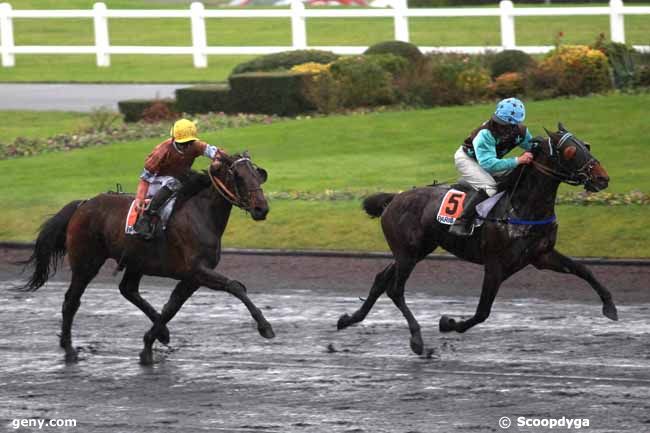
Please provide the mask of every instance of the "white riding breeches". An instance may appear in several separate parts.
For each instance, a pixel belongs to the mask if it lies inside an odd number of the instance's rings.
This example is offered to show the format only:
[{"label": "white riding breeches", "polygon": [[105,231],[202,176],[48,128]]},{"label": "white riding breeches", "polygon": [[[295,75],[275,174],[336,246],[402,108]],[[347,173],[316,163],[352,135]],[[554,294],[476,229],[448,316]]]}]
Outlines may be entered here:
[{"label": "white riding breeches", "polygon": [[[476,190],[482,189],[485,190],[489,197],[497,193],[497,184],[492,174],[483,169],[476,160],[465,153],[462,146],[456,151],[454,157],[455,165],[460,175],[462,180],[470,185]],[[508,171],[498,172],[493,174],[496,175],[504,174]]]}]

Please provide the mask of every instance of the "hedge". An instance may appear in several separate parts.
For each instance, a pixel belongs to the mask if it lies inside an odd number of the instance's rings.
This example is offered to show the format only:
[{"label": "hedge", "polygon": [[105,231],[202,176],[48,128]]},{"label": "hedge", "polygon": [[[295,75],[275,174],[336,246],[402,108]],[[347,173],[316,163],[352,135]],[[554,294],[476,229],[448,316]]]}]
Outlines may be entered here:
[{"label": "hedge", "polygon": [[257,72],[232,75],[229,79],[230,84],[232,101],[234,101],[236,110],[242,112],[253,113],[274,114],[282,116],[290,116],[306,112],[314,108],[303,95],[304,79],[312,75],[307,73],[283,72]]},{"label": "hedge", "polygon": [[189,113],[199,113],[220,112],[229,113],[234,111],[234,105],[231,99],[229,86],[226,84],[218,84],[214,85],[205,85],[176,89],[176,107],[178,111]]},{"label": "hedge", "polygon": [[118,110],[123,114],[125,122],[136,122],[142,119],[144,111],[156,102],[160,102],[168,106],[171,111],[176,111],[175,100],[170,98],[165,99],[135,99],[120,101],[118,103]]},{"label": "hedge", "polygon": [[240,64],[235,67],[232,72],[233,75],[251,72],[266,72],[282,70],[288,70],[297,65],[312,62],[326,64],[334,61],[340,57],[333,52],[320,50],[294,50],[265,55]]}]

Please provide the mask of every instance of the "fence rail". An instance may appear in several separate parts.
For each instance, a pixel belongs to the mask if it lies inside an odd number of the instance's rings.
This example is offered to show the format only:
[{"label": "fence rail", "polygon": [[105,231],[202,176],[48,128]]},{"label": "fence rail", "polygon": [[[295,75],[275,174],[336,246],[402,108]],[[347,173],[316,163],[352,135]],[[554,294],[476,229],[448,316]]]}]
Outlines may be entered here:
[{"label": "fence rail", "polygon": [[[650,6],[624,6],[622,0],[610,0],[609,6],[585,7],[551,7],[545,8],[515,7],[510,0],[501,1],[497,8],[443,8],[409,9],[405,0],[393,0],[391,8],[377,9],[306,9],[301,0],[293,0],[289,9],[206,9],[201,2],[192,3],[188,10],[130,10],[108,9],[104,3],[95,3],[92,10],[13,10],[9,3],[0,3],[0,51],[3,67],[15,66],[15,54],[95,54],[98,67],[109,67],[111,54],[192,55],[195,68],[207,67],[209,55],[259,55],[294,49],[308,48],[329,50],[341,54],[360,54],[368,47],[362,46],[308,46],[306,18],[330,18],[381,17],[394,19],[394,40],[409,41],[409,17],[500,17],[501,46],[451,46],[441,47],[429,46],[419,47],[424,51],[477,53],[489,50],[517,49],[533,54],[547,53],[553,46],[516,46],[515,16],[570,16],[605,15],[610,17],[610,33],[612,41],[625,43],[624,15],[650,15]],[[207,41],[205,20],[210,18],[289,18],[291,23],[292,46],[208,46]],[[188,47],[168,46],[116,46],[109,43],[108,18],[189,18],[191,22],[192,45]],[[95,44],[90,46],[14,45],[13,18],[49,19],[56,18],[87,18],[93,20]],[[634,46],[641,51],[650,51],[650,46]]]}]

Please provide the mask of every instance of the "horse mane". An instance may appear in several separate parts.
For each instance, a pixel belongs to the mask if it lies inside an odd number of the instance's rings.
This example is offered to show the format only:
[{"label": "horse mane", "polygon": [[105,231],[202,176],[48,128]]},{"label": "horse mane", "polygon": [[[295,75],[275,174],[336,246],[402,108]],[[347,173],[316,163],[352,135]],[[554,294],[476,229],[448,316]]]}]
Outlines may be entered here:
[{"label": "horse mane", "polygon": [[177,195],[174,211],[180,209],[188,200],[202,191],[212,184],[206,169],[200,172],[191,170],[183,180],[183,185]]},{"label": "horse mane", "polygon": [[[177,195],[174,211],[179,209],[191,198],[212,185],[212,181],[211,181],[207,170],[203,170],[199,172],[190,169],[190,172],[182,179],[183,185]],[[221,160],[227,165],[231,165],[235,161],[244,155],[239,154],[233,154],[221,156]]]}]

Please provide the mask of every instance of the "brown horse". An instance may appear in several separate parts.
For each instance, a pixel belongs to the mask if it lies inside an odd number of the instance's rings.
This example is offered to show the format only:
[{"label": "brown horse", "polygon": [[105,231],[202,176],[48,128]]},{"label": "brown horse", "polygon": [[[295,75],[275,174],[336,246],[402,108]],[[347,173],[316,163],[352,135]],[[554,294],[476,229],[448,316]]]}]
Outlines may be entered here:
[{"label": "brown horse", "polygon": [[501,283],[530,263],[538,268],[573,274],[587,281],[595,290],[603,302],[603,314],[613,320],[619,319],[611,294],[584,265],[577,263],[555,250],[557,231],[554,206],[558,187],[563,182],[573,185],[583,185],[588,191],[600,191],[608,186],[609,178],[604,168],[591,154],[589,145],[581,141],[559,124],[559,132],[549,133],[549,139],[539,143],[534,152],[535,157],[531,169],[521,165],[509,177],[505,187],[507,198],[500,201],[491,212],[491,217],[469,237],[458,237],[448,233],[449,227],[438,222],[436,216],[442,200],[451,185],[435,185],[414,189],[398,194],[379,193],[369,197],[363,203],[365,211],[373,217],[381,217],[382,230],[396,260],[378,274],[368,296],[361,307],[351,315],[343,314],[338,321],[338,329],[343,329],[364,319],[380,295],[385,291],[407,320],[411,335],[410,344],[415,354],[423,354],[424,348],[419,325],[406,303],[404,295],[405,284],[416,264],[440,246],[460,258],[478,264],[483,264],[485,269],[482,291],[476,313],[468,320],[455,320],[442,315],[439,324],[440,332],[463,332],[487,319]]},{"label": "brown horse", "polygon": [[[220,259],[221,241],[233,204],[248,211],[254,220],[264,220],[269,210],[261,185],[267,178],[266,171],[254,165],[249,156],[245,153],[223,158],[219,169],[213,166],[205,174],[189,173],[178,196],[174,212],[165,231],[151,241],[145,241],[136,236],[125,235],[125,219],[133,199],[131,195],[106,193],[88,200],[71,202],[43,224],[39,233],[32,256],[25,264],[34,264],[35,269],[24,289],[33,291],[42,286],[56,269],[59,261],[67,253],[72,273],[70,285],[66,293],[62,308],[63,317],[60,344],[66,351],[66,362],[77,361],[77,351],[72,347],[71,332],[72,322],[85,289],[98,272],[107,259],[115,259],[126,270],[118,287],[122,295],[146,314],[154,324],[144,337],[144,348],[140,355],[141,362],[147,365],[153,363],[152,346],[156,338],[164,344],[169,343],[169,332],[166,326],[189,297],[201,286],[230,293],[242,301],[256,321],[260,334],[266,338],[275,337],[272,328],[261,312],[248,297],[244,285],[214,271]],[[180,280],[160,314],[139,293],[139,284],[143,275],[153,275]]]}]

